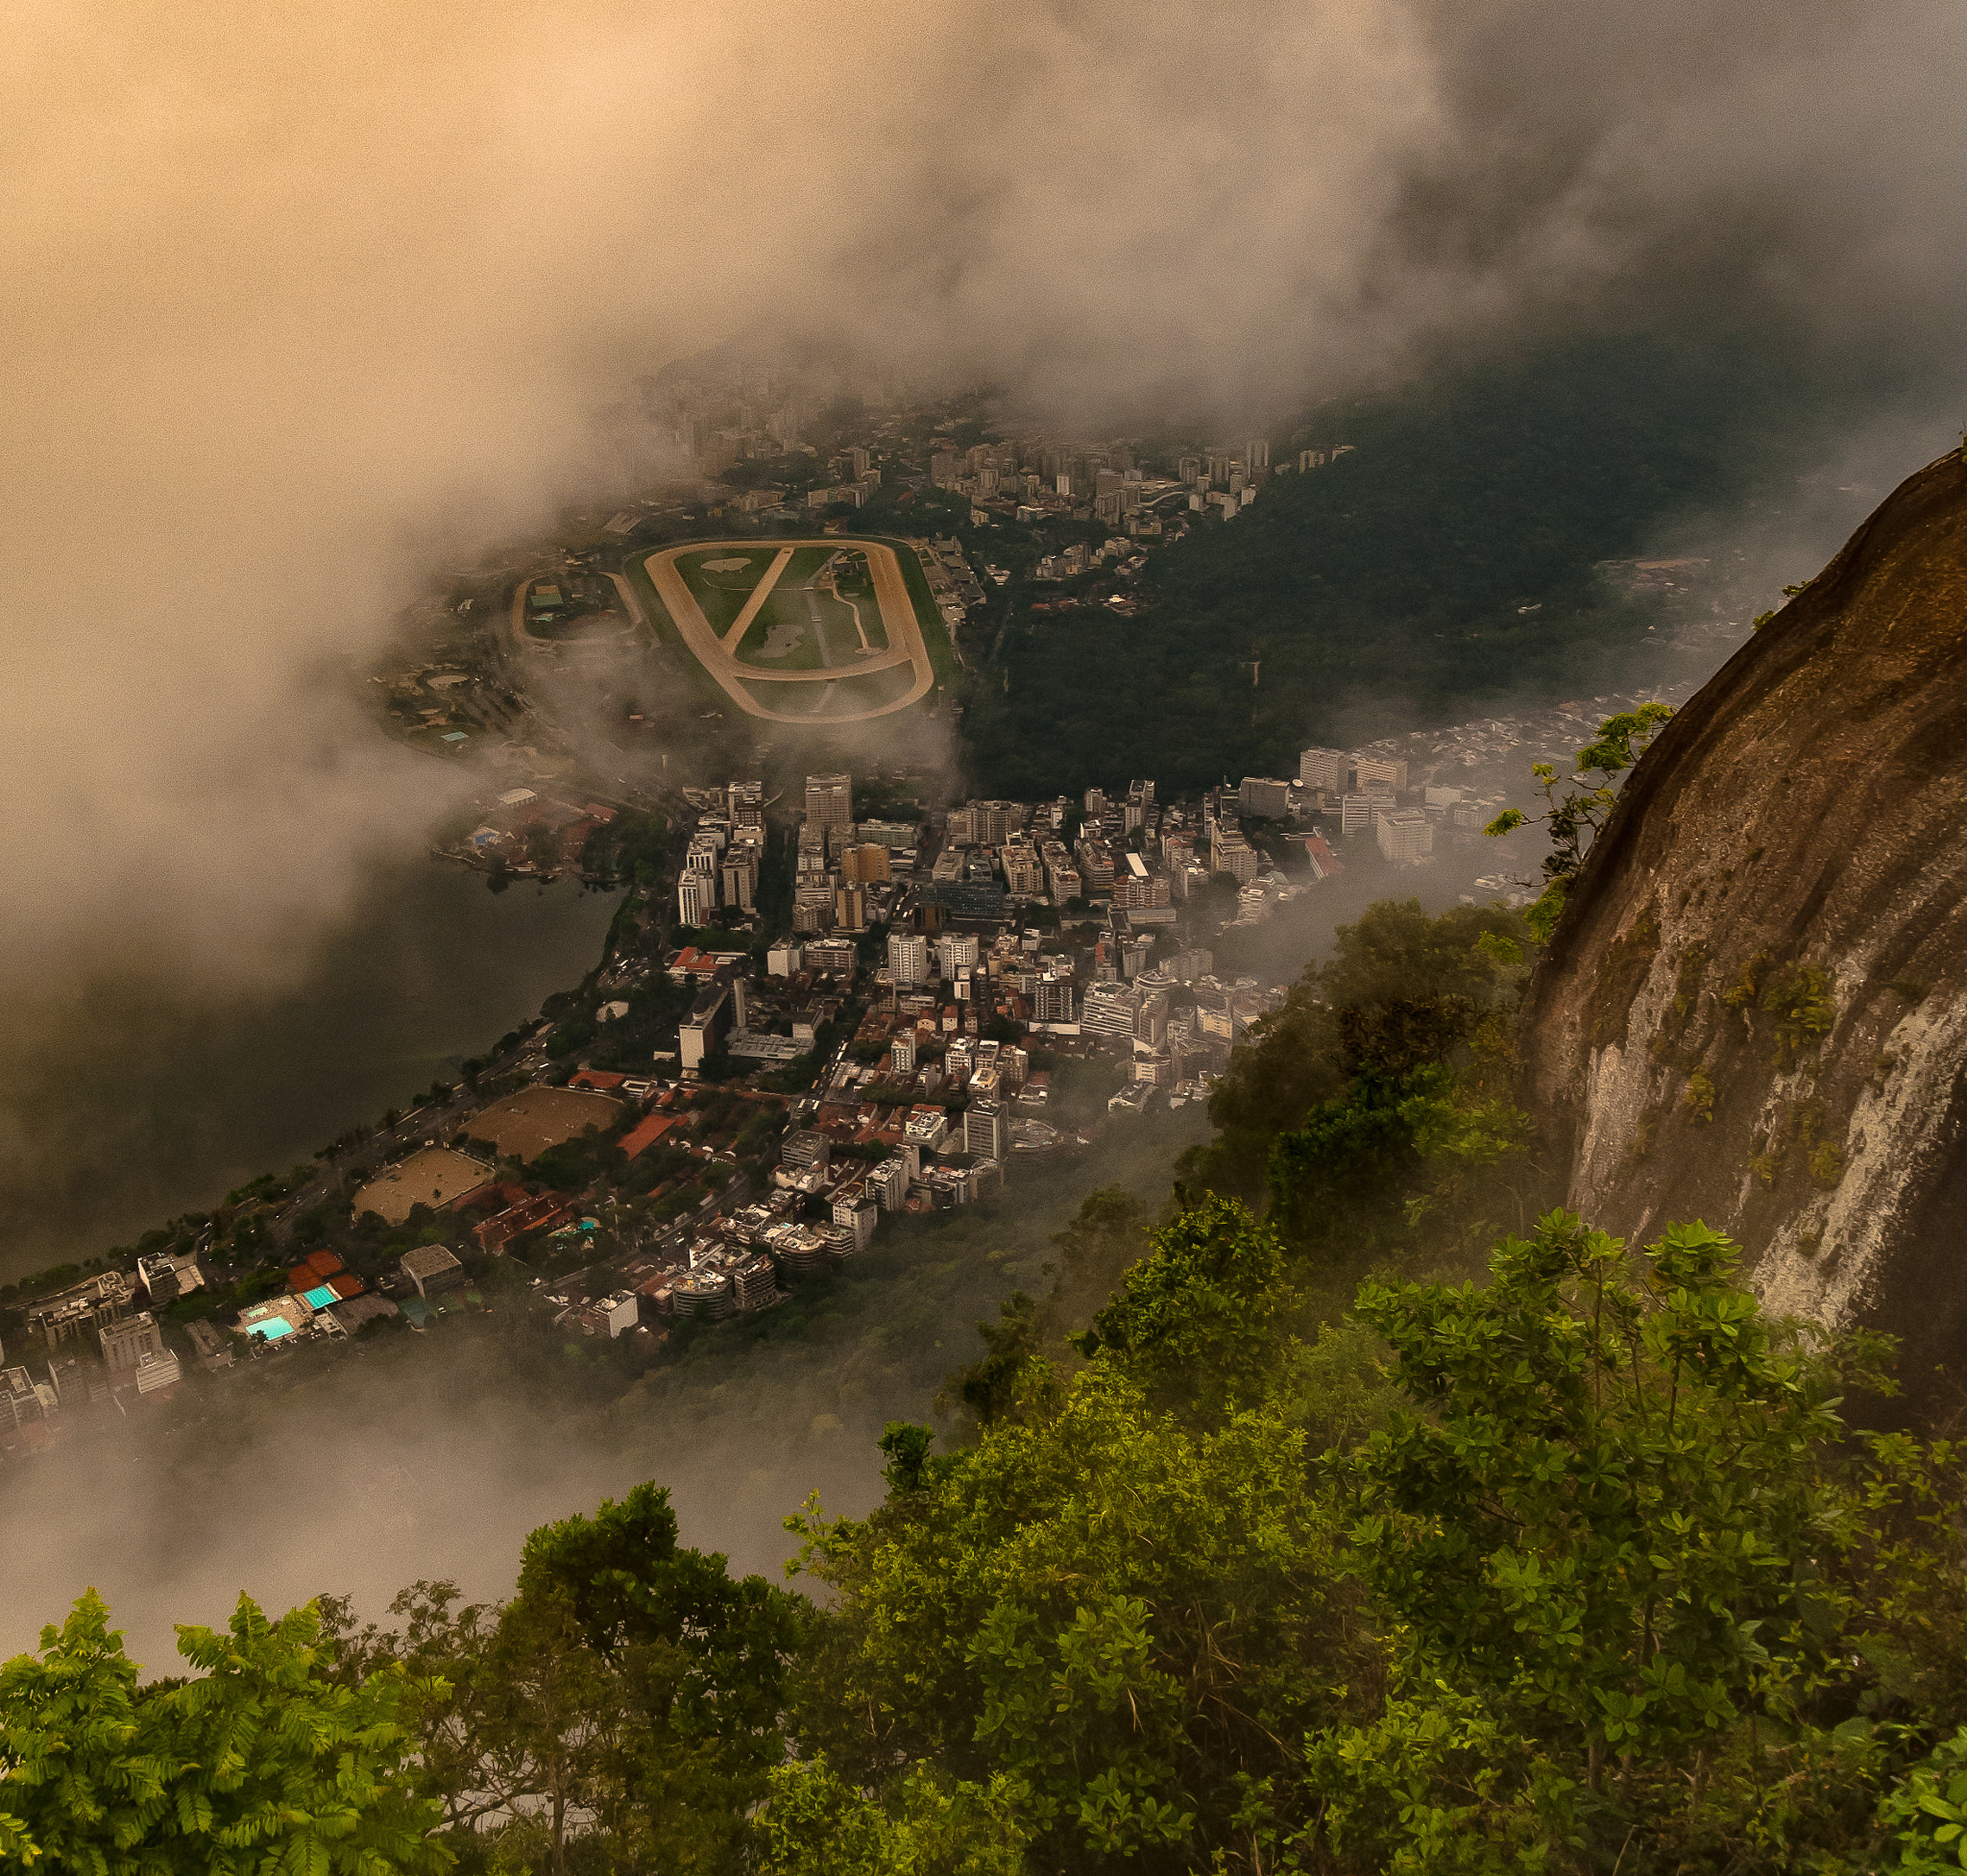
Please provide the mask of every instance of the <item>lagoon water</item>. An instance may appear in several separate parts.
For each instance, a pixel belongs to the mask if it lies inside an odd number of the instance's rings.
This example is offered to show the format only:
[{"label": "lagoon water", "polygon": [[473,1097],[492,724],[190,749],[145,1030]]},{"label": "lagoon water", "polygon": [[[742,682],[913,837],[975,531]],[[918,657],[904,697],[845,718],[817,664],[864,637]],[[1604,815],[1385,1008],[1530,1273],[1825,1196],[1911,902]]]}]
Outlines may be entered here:
[{"label": "lagoon water", "polygon": [[107,986],[94,1005],[91,1026],[25,1084],[6,1090],[0,1150],[0,1281],[133,1241],[145,1228],[187,1209],[203,1209],[258,1172],[286,1169],[350,1127],[401,1105],[537,1011],[546,994],[574,985],[596,962],[617,900],[566,882],[545,889],[522,882],[495,896],[479,874],[420,858],[377,871],[349,921],[321,946],[301,982],[283,995],[194,1012],[159,1008],[154,993]]}]

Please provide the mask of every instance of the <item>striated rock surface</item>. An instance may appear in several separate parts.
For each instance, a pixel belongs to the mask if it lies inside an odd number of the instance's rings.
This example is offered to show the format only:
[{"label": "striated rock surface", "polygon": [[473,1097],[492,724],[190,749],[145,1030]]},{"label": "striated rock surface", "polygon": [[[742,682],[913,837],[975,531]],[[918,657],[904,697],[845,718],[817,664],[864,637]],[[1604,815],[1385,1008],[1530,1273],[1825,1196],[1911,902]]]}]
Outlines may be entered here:
[{"label": "striated rock surface", "polygon": [[1527,994],[1520,1043],[1525,1099],[1569,1174],[1569,1204],[1606,1230],[1637,1239],[1673,1219],[1702,1218],[1744,1242],[1757,1286],[1771,1306],[1837,1325],[1864,1323],[1905,1336],[1907,1376],[1967,1360],[1967,468],[1952,453],[1898,488],[1826,569],[1673,719],[1633,772]]}]

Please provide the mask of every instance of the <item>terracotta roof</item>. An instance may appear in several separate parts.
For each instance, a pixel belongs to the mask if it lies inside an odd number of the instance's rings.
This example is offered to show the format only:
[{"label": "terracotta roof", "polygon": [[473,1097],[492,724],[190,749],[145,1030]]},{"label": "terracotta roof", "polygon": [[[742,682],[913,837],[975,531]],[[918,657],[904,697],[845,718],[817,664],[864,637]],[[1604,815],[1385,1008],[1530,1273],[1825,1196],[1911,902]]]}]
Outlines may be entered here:
[{"label": "terracotta roof", "polygon": [[681,1124],[682,1117],[677,1115],[650,1115],[622,1136],[618,1143],[628,1157],[634,1158],[643,1151],[662,1138],[665,1133]]}]

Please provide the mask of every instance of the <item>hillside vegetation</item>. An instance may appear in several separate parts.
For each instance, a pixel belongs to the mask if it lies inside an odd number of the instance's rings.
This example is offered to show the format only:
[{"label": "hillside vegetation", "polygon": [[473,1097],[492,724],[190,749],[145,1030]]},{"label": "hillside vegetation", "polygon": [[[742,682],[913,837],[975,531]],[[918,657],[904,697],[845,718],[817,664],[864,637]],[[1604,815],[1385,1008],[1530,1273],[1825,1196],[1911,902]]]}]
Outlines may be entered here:
[{"label": "hillside vegetation", "polygon": [[1549,1208],[1526,1123],[1510,1099],[1511,1022],[1532,940],[1514,914],[1467,907],[1435,920],[1412,904],[1375,906],[1251,1038],[1215,1097],[1216,1140],[1191,1156],[1163,1213],[1103,1191],[1060,1237],[1051,1289],[1012,1298],[944,1396],[967,1430],[944,1447],[927,1425],[886,1428],[886,1500],[862,1520],[811,1502],[790,1521],[810,1598],[688,1549],[655,1488],[534,1534],[508,1603],[469,1607],[446,1583],[414,1584],[377,1625],[328,1597],[274,1622],[245,1602],[227,1632],[184,1631],[190,1679],[139,1684],[93,1597],[0,1675],[7,1853],[56,1869],[1027,1871],[1864,1870],[1955,1867],[1967,1801],[1967,1550],[1956,1521],[1962,1457],[1948,1442],[1856,1433],[1840,1401],[1888,1389],[1886,1345],[1828,1339],[1764,1316],[1736,1279],[1736,1247],[1693,1222],[1630,1246]]},{"label": "hillside vegetation", "polygon": [[1151,559],[1149,605],[1129,620],[1094,606],[1009,628],[1001,653],[1008,680],[979,685],[963,727],[979,792],[1029,800],[1140,773],[1185,790],[1251,772],[1295,775],[1297,751],[1308,743],[1350,743],[1418,719],[1452,720],[1530,690],[1549,699],[1619,689],[1656,614],[1600,577],[1597,562],[1645,552],[1673,525],[1744,494],[1750,480],[1796,464],[1792,411],[1802,400],[1792,373],[1744,349],[1622,338],[1541,349],[1516,363],[1437,375],[1379,399],[1308,412],[1297,434],[1315,447],[1354,446],[1323,470],[1274,476],[1255,505],[1228,524],[1211,521]]}]

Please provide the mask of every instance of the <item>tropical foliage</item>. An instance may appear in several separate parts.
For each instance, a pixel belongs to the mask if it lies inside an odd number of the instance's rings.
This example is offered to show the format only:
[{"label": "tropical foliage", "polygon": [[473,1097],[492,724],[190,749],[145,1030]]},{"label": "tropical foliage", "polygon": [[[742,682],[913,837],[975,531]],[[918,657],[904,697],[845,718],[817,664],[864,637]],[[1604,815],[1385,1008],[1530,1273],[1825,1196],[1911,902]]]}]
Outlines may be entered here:
[{"label": "tropical foliage", "polygon": [[189,1677],[142,1685],[93,1596],[0,1676],[0,1856],[62,1871],[723,1870],[826,1876],[1122,1870],[1520,1876],[1537,1871],[1936,1871],[1967,1863],[1967,1453],[1900,1425],[1888,1432],[1890,1348],[1772,1320],[1739,1279],[1739,1247],[1695,1221],[1633,1246],[1542,1204],[1533,1140],[1506,1095],[1506,1011],[1528,939],[1508,914],[1378,907],[1239,1059],[1217,1148],[1194,1161],[1158,1217],[1124,1191],[1096,1192],[1057,1243],[1054,1289],[1013,1298],[945,1396],[953,1427],[887,1426],[885,1501],[858,1519],[811,1502],[791,1521],[802,1596],[687,1548],[654,1487],[533,1535],[509,1602],[469,1606],[445,1583],[406,1590],[384,1630],[327,1598],[274,1622],[243,1603],[229,1632],[183,1631]]}]

